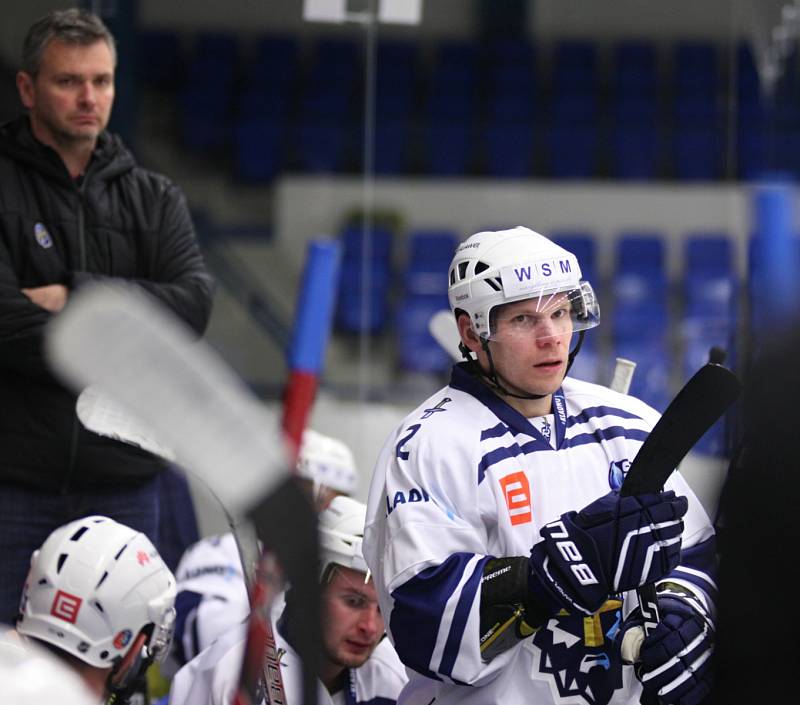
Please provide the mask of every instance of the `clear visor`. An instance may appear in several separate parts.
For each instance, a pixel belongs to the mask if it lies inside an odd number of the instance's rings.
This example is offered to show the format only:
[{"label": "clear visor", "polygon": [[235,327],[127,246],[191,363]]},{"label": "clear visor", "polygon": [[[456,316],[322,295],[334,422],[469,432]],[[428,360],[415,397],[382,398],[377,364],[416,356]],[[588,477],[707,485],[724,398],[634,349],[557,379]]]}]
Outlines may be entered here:
[{"label": "clear visor", "polygon": [[176,617],[176,612],[174,608],[170,608],[164,612],[161,623],[154,626],[152,635],[147,645],[148,655],[155,661],[162,662],[169,653],[174,634]]},{"label": "clear visor", "polygon": [[490,313],[490,323],[489,340],[511,342],[522,339],[536,341],[564,337],[568,337],[575,333],[594,327],[599,324],[599,309],[591,284],[582,281],[578,288],[565,291],[543,291],[529,298],[495,307]]}]

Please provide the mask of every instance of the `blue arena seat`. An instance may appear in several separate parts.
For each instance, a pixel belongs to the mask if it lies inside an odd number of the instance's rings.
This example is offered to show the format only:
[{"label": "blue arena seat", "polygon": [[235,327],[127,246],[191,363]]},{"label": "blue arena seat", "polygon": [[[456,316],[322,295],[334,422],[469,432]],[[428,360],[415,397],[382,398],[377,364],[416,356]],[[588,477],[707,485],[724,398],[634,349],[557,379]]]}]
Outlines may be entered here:
[{"label": "blue arena seat", "polygon": [[185,79],[186,67],[181,46],[181,41],[177,32],[168,30],[148,30],[139,32],[137,39],[138,48],[137,57],[137,78],[144,83],[161,89],[176,90]]},{"label": "blue arena seat", "polygon": [[231,133],[235,84],[239,67],[239,41],[236,35],[224,32],[201,32],[196,36],[187,68],[187,82],[179,98],[181,135],[186,145],[191,149],[199,151],[220,149],[228,144]]},{"label": "blue arena seat", "polygon": [[415,230],[408,233],[407,238],[408,248],[407,262],[403,273],[405,292],[407,296],[446,296],[447,286],[445,274],[459,241],[456,234],[449,230]]},{"label": "blue arena seat", "polygon": [[[345,227],[340,234],[343,250],[336,318],[337,325],[342,332],[376,334],[382,331],[389,322],[389,293],[392,277],[392,233],[384,228],[376,227],[365,233],[359,225]],[[365,282],[363,277],[364,269],[365,242],[369,261],[366,267],[370,281]]]},{"label": "blue arena seat", "polygon": [[597,286],[597,247],[595,237],[590,233],[583,231],[576,231],[556,230],[549,233],[550,239],[560,246],[566,249],[575,255],[581,268],[582,278],[591,282],[593,286]]},{"label": "blue arena seat", "polygon": [[662,149],[660,135],[654,122],[629,123],[615,122],[612,128],[610,164],[611,175],[616,178],[627,180],[648,180],[655,179],[660,173]]},{"label": "blue arena seat", "polygon": [[612,334],[616,341],[634,341],[646,338],[658,338],[667,330],[669,322],[668,311],[668,291],[665,258],[665,248],[663,236],[655,233],[622,233],[617,241],[616,246],[612,293],[614,298],[613,309]]},{"label": "blue arena seat", "polygon": [[[687,233],[684,246],[683,294],[684,302],[684,311],[680,329],[682,334],[682,376],[686,380],[708,361],[709,352],[712,347],[719,347],[727,351],[726,365],[734,366],[736,351],[737,276],[733,255],[733,243],[726,233]],[[724,449],[724,422],[718,422],[701,440],[696,447],[697,451],[713,455],[721,455]]]},{"label": "blue arena seat", "polygon": [[559,40],[556,44],[553,59],[553,67],[552,82],[554,90],[560,92],[569,92],[577,89],[580,92],[593,92],[597,89],[598,69],[598,53],[596,43],[586,40]]},{"label": "blue arena seat", "polygon": [[655,43],[640,39],[619,41],[613,48],[613,65],[612,82],[617,90],[621,88],[625,91],[648,92],[652,91],[658,82],[658,74],[657,53]]},{"label": "blue arena seat", "polygon": [[427,125],[423,130],[423,152],[422,159],[424,171],[429,174],[439,176],[457,176],[464,175],[468,170],[472,161],[473,130],[471,124],[466,122],[437,122]]},{"label": "blue arena seat", "polygon": [[442,349],[428,331],[428,323],[434,313],[448,308],[447,296],[406,295],[398,306],[395,325],[399,367],[405,371],[425,373],[441,373],[447,371],[452,364],[452,359],[448,353]]},{"label": "blue arena seat", "polygon": [[671,151],[673,158],[673,167],[675,176],[681,180],[695,181],[702,180],[717,180],[722,177],[724,157],[722,136],[716,127],[708,126],[687,126],[676,130]]},{"label": "blue arena seat", "polygon": [[506,178],[524,178],[530,176],[533,170],[535,139],[535,128],[532,123],[524,122],[511,122],[506,124],[496,123],[486,127],[483,136],[485,169],[488,176]]},{"label": "blue arena seat", "polygon": [[613,362],[615,357],[624,357],[637,363],[629,393],[641,399],[663,413],[671,398],[670,380],[672,373],[672,357],[665,336],[643,337],[612,341],[612,353],[610,358]]},{"label": "blue arena seat", "polygon": [[239,122],[234,128],[233,143],[234,174],[236,178],[246,182],[263,183],[271,181],[283,167],[285,156],[284,150],[286,129],[283,122],[253,119]]},{"label": "blue arena seat", "polygon": [[345,125],[330,121],[303,120],[297,127],[297,163],[302,170],[317,173],[329,173],[340,172],[344,170],[349,146],[349,141],[352,136]]}]

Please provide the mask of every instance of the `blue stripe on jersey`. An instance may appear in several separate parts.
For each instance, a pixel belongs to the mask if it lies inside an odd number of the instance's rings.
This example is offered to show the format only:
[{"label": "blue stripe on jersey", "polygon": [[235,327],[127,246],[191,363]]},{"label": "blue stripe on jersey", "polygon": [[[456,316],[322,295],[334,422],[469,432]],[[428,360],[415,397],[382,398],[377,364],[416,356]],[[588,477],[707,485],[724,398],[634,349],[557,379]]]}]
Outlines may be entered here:
[{"label": "blue stripe on jersey", "polygon": [[579,434],[573,437],[565,439],[564,447],[567,448],[593,443],[599,443],[619,437],[624,437],[633,440],[644,441],[650,433],[647,431],[636,429],[629,429],[619,426],[613,426],[602,429],[597,429],[591,433]]},{"label": "blue stripe on jersey", "polygon": [[510,431],[505,424],[501,422],[492,428],[485,430],[481,432],[480,440],[483,441],[488,439],[501,437]]},{"label": "blue stripe on jersey", "polygon": [[397,700],[390,698],[381,696],[377,696],[369,700],[361,701],[356,701],[357,705],[395,705]]},{"label": "blue stripe on jersey", "polygon": [[544,451],[553,452],[552,446],[544,446],[536,440],[532,440],[521,445],[514,443],[510,446],[498,448],[484,455],[479,464],[478,469],[478,485],[482,482],[485,477],[485,473],[494,465],[504,460],[539,451]]},{"label": "blue stripe on jersey", "polygon": [[590,418],[599,418],[607,416],[612,416],[629,419],[641,419],[641,417],[632,413],[615,407],[603,406],[597,406],[584,409],[577,415],[568,417],[567,424],[568,428],[574,425],[587,422]]},{"label": "blue stripe on jersey", "polygon": [[[390,627],[396,651],[405,665],[430,678],[441,680],[439,676],[431,670],[431,661],[436,644],[445,608],[463,576],[465,568],[474,555],[470,553],[454,553],[440,565],[425,569],[392,592],[394,603],[390,618]],[[461,641],[466,620],[459,611],[464,600],[468,609],[474,600],[480,583],[479,578],[488,557],[479,561],[477,566],[465,585],[459,598],[455,616],[446,642],[445,653],[449,663],[451,640],[457,649]]]},{"label": "blue stripe on jersey", "polygon": [[177,652],[177,657],[182,665],[186,663],[199,653],[199,637],[197,633],[196,618],[191,620],[192,635],[190,648],[192,652],[188,654],[185,649],[185,631],[190,617],[195,617],[197,608],[203,600],[203,594],[189,590],[181,590],[177,595],[174,603],[176,614],[173,642]]},{"label": "blue stripe on jersey", "polygon": [[441,661],[440,672],[445,675],[451,676],[459,652],[467,621],[480,584],[483,573],[483,567],[487,560],[478,562],[473,572],[464,585],[458,601],[450,630]]},{"label": "blue stripe on jersey", "polygon": [[[717,578],[716,540],[714,535],[705,540],[691,547],[681,549],[681,561],[679,566],[669,575],[684,580],[697,586],[706,592],[715,603],[717,601],[718,591],[716,582]],[[685,568],[690,570],[681,570]]]}]

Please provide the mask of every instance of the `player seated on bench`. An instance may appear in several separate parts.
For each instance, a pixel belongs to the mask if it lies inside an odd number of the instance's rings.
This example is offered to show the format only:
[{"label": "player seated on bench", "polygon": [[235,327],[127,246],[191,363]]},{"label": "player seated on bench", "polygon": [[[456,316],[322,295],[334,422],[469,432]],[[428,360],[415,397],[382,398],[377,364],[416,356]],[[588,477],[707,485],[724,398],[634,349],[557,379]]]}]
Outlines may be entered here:
[{"label": "player seated on bench", "polygon": [[[406,680],[405,671],[389,641],[384,638],[384,623],[378,605],[374,587],[361,551],[366,506],[348,497],[337,496],[320,515],[320,538],[322,602],[322,657],[320,662],[318,696],[320,705],[339,703],[394,703]],[[170,695],[170,705],[229,705],[233,702],[245,647],[246,624],[241,624],[228,631],[180,670],[174,678]],[[303,609],[303,604],[297,604],[289,587],[284,610],[275,621],[274,630],[287,704],[294,705],[301,703],[301,664],[292,646],[293,615]]]},{"label": "player seated on bench", "polygon": [[146,535],[103,516],[90,516],[69,523],[55,530],[32,556],[30,569],[22,595],[17,631],[26,638],[45,647],[75,670],[95,694],[105,702],[124,705],[135,691],[140,691],[145,670],[155,660],[162,660],[168,653],[174,629],[175,579]]}]

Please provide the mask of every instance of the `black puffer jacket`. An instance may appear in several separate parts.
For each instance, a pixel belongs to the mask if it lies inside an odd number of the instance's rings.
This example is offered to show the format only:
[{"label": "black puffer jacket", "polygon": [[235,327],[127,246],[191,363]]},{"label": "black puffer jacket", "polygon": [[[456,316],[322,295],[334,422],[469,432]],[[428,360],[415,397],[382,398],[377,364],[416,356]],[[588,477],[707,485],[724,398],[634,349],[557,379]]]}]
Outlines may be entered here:
[{"label": "black puffer jacket", "polygon": [[83,180],[74,182],[56,152],[33,139],[26,117],[0,127],[0,484],[17,484],[49,490],[111,489],[139,483],[153,476],[163,465],[154,456],[130,446],[103,438],[85,430],[75,415],[75,395],[58,383],[49,372],[43,353],[43,328],[53,315],[28,300],[19,289],[61,283],[73,290],[89,280],[116,278],[134,281],[162,301],[201,335],[209,319],[213,285],[199,251],[184,196],[167,178],[140,168],[118,138],[103,132]]}]

